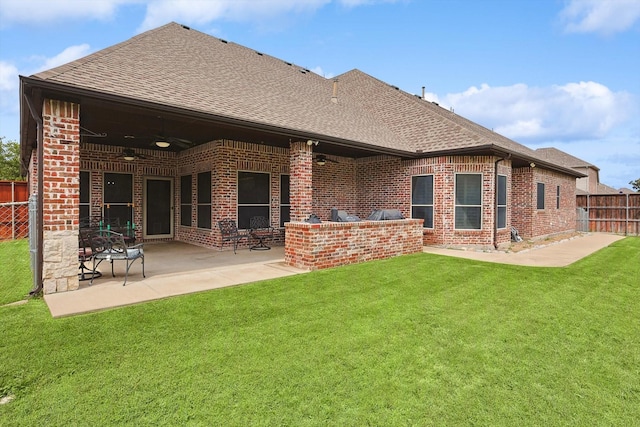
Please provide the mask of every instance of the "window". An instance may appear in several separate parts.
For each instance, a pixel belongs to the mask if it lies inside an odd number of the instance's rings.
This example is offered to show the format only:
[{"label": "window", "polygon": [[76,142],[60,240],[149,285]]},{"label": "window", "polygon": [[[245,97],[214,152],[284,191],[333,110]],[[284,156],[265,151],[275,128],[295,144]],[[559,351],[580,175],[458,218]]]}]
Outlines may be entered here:
[{"label": "window", "polygon": [[411,218],[424,218],[423,228],[433,228],[433,175],[426,175],[422,176],[412,176],[412,183]]},{"label": "window", "polygon": [[192,175],[185,175],[180,177],[180,224],[183,226],[192,226]]},{"label": "window", "polygon": [[507,200],[507,177],[504,175],[498,175],[498,179],[497,196],[497,228],[506,228],[506,222]]},{"label": "window", "polygon": [[103,204],[103,219],[106,225],[119,227],[133,223],[133,179],[131,174],[113,173],[104,173]]},{"label": "window", "polygon": [[545,209],[545,184],[543,183],[537,183],[537,209],[541,210]]},{"label": "window", "polygon": [[198,173],[197,178],[197,228],[211,229],[211,172],[206,172]]},{"label": "window", "polygon": [[238,228],[242,229],[246,229],[250,228],[250,218],[254,216],[265,216],[269,221],[270,204],[269,206],[270,193],[269,188],[270,176],[266,173],[242,172],[238,172]]},{"label": "window", "polygon": [[561,187],[559,186],[557,186],[556,197],[556,209],[560,209],[560,195]]},{"label": "window", "polygon": [[455,229],[481,229],[482,203],[482,174],[456,174],[455,191]]},{"label": "window", "polygon": [[280,227],[284,227],[284,223],[290,221],[290,175],[281,175],[280,178]]},{"label": "window", "polygon": [[90,172],[86,171],[81,171],[80,174],[79,202],[79,208],[80,228],[89,228],[91,222],[90,215],[91,217],[90,206],[90,195],[91,191],[90,178]]}]

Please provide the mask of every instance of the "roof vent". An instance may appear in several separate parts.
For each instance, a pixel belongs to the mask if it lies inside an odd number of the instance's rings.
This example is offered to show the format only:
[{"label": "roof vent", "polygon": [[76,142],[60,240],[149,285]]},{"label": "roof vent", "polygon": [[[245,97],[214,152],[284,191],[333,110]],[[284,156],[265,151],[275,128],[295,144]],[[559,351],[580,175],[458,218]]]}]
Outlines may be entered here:
[{"label": "roof vent", "polygon": [[183,25],[181,25],[183,29],[190,30],[190,27]]},{"label": "roof vent", "polygon": [[439,104],[437,102],[433,101],[432,100],[432,104],[437,105],[435,106],[439,106]]},{"label": "roof vent", "polygon": [[338,102],[337,92],[338,86],[338,79],[335,79],[333,82],[333,91],[331,100],[332,102],[337,104]]},{"label": "roof vent", "polygon": [[227,44],[228,43],[227,40],[221,39],[219,39],[221,42]]},{"label": "roof vent", "polygon": [[302,74],[306,74],[306,70],[302,69],[299,70]]},{"label": "roof vent", "polygon": [[284,63],[290,66],[292,66],[292,63],[285,61],[283,61]]},{"label": "roof vent", "polygon": [[260,56],[263,56],[263,53],[256,51],[254,52]]}]

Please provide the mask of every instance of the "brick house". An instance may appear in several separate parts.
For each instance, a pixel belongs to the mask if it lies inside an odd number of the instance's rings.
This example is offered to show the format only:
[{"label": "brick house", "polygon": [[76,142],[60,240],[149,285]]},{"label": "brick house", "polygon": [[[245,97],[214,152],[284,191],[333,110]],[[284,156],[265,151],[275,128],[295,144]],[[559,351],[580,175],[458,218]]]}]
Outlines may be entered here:
[{"label": "brick house", "polygon": [[[416,252],[425,244],[495,247],[509,245],[512,225],[525,237],[541,236],[575,229],[575,179],[584,175],[576,170],[541,158],[536,152],[451,112],[354,69],[331,80],[288,62],[194,30],[173,22],[68,64],[21,79],[21,143],[23,164],[28,171],[31,191],[41,195],[41,279],[45,293],[77,289],[77,240],[82,217],[94,223],[110,217],[135,228],[137,238],[144,241],[175,240],[214,248],[222,244],[216,221],[230,216],[244,229],[253,215],[264,215],[279,232],[277,239],[285,245],[285,262],[299,267],[316,269]],[[333,206],[365,219],[375,209],[398,209],[407,219],[386,221],[330,222],[330,211]],[[305,223],[311,213],[320,216],[322,224]]]}]

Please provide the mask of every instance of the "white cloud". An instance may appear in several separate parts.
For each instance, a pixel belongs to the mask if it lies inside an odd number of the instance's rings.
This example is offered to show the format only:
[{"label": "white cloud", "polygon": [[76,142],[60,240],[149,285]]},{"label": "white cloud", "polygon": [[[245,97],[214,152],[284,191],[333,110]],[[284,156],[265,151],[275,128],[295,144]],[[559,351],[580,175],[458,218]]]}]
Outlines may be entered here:
[{"label": "white cloud", "polygon": [[330,79],[334,77],[336,75],[332,73],[327,73],[319,66],[316,67],[309,70],[317,74],[326,78],[326,79]]},{"label": "white cloud", "polygon": [[262,20],[292,12],[297,13],[312,12],[332,2],[348,7],[354,7],[379,3],[392,3],[404,0],[0,0],[0,25],[4,27],[13,24],[25,24],[30,25],[54,22],[60,20],[86,19],[93,20],[107,20],[113,18],[121,6],[136,4],[146,6],[146,16],[137,31],[141,32],[174,21],[190,25],[203,25],[219,19],[239,21]]},{"label": "white cloud", "polygon": [[304,12],[313,11],[332,1],[330,0],[268,0],[264,1],[244,0],[160,0],[147,3],[147,12],[144,20],[138,31],[144,31],[167,23],[171,21],[175,21],[191,25],[195,24],[200,25],[219,19],[226,19],[238,21],[247,21],[259,18],[263,19],[290,12]]},{"label": "white cloud", "polygon": [[18,86],[18,69],[12,64],[4,61],[0,61],[0,91],[15,91]]},{"label": "white cloud", "polygon": [[88,19],[105,20],[113,17],[118,7],[123,4],[140,3],[140,0],[93,0],[89,1],[79,0],[74,1],[64,0],[0,0],[0,21],[3,27],[13,23],[32,25],[55,21],[81,18]]},{"label": "white cloud", "polygon": [[568,3],[560,13],[560,18],[564,22],[566,31],[580,33],[594,32],[609,35],[630,29],[640,18],[640,1],[636,0],[569,0]]},{"label": "white cloud", "polygon": [[472,87],[461,93],[447,94],[442,101],[460,114],[514,140],[534,142],[552,139],[572,140],[585,139],[596,139],[604,137],[617,126],[626,122],[638,108],[632,96],[625,92],[613,92],[604,85],[594,82],[580,82],[548,87],[530,87],[524,84],[500,87],[494,87],[484,84],[479,87]]},{"label": "white cloud", "polygon": [[80,58],[90,53],[90,46],[87,44],[81,44],[68,47],[58,54],[53,57],[49,58],[44,58],[41,65],[35,72],[46,70],[62,65]]}]

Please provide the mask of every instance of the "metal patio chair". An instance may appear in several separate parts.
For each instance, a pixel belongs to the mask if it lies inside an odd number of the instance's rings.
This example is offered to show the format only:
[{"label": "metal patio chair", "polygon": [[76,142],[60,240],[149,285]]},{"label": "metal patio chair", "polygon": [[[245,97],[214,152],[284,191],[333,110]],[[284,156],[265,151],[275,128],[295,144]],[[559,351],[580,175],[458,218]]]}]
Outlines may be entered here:
[{"label": "metal patio chair", "polygon": [[268,250],[272,248],[265,243],[266,240],[272,240],[274,237],[274,231],[273,227],[269,224],[269,220],[263,216],[255,216],[250,218],[250,235],[259,242],[257,244],[250,247],[250,250]]},{"label": "metal patio chair", "polygon": [[106,260],[111,262],[112,276],[115,277],[113,261],[126,261],[125,279],[123,285],[126,285],[129,270],[131,266],[137,259],[141,259],[143,279],[145,276],[143,242],[134,246],[127,246],[123,235],[114,231],[106,230],[101,230],[92,234],[90,238],[90,242],[93,255],[92,259],[93,263],[92,276],[90,284],[92,284],[97,268],[101,262]]},{"label": "metal patio chair", "polygon": [[236,254],[237,247],[240,240],[249,238],[249,234],[244,231],[239,231],[236,224],[234,220],[230,218],[226,218],[218,221],[218,225],[221,233],[221,239],[220,250],[221,250],[225,242],[229,242],[233,243],[234,250],[234,254]]}]

